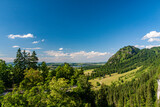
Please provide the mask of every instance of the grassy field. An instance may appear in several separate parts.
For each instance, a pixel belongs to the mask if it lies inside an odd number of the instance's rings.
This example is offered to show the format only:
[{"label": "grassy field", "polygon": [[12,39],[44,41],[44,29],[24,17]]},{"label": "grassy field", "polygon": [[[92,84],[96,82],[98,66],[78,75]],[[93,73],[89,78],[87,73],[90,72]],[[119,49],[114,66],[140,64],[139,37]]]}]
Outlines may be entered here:
[{"label": "grassy field", "polygon": [[129,81],[135,77],[135,75],[136,71],[140,69],[142,67],[139,67],[135,69],[127,72],[125,73],[120,74],[116,73],[113,73],[111,76],[107,75],[104,77],[93,79],[88,81],[91,82],[92,86],[93,84],[93,89],[99,89],[100,87],[101,86],[97,86],[97,82],[99,82],[101,85],[102,83],[106,85],[111,85],[113,81],[114,82],[116,83],[121,82],[122,83],[126,81]]},{"label": "grassy field", "polygon": [[90,75],[94,69],[90,69],[88,70],[84,70],[84,74],[86,75]]}]

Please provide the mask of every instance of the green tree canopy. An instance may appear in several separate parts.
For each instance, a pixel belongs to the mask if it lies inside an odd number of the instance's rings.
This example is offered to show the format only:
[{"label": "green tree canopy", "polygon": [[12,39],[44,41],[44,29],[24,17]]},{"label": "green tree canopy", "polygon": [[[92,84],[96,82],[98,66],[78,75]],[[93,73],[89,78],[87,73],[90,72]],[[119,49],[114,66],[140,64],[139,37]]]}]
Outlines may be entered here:
[{"label": "green tree canopy", "polygon": [[24,76],[25,75],[24,79],[20,84],[21,88],[28,89],[32,88],[32,87],[37,85],[38,83],[43,82],[43,77],[41,75],[40,71],[36,70],[32,68],[28,70],[25,70]]}]

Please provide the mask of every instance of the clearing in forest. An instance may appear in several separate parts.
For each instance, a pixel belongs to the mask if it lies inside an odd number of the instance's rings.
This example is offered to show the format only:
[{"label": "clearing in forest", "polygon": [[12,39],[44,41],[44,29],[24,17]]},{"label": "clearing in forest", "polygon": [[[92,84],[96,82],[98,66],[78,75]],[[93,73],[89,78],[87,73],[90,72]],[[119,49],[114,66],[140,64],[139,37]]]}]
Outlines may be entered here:
[{"label": "clearing in forest", "polygon": [[111,76],[107,75],[104,76],[106,77],[99,77],[95,79],[89,80],[89,83],[90,81],[93,86],[93,89],[99,89],[100,87],[101,86],[97,86],[98,81],[101,85],[102,83],[106,85],[111,85],[112,82],[118,83],[119,82],[123,83],[123,82],[132,80],[135,76],[136,71],[140,69],[142,67],[139,67],[135,69],[121,74],[115,73],[111,74]]},{"label": "clearing in forest", "polygon": [[84,70],[84,74],[86,75],[90,75],[94,69],[87,69],[89,70]]}]

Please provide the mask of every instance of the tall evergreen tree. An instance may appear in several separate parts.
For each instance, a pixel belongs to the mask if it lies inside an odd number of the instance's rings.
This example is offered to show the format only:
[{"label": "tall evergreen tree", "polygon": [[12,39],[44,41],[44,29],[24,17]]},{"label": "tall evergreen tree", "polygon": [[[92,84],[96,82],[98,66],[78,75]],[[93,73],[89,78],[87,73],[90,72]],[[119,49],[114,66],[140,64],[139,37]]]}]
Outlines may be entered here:
[{"label": "tall evergreen tree", "polygon": [[30,68],[37,69],[39,67],[37,65],[38,61],[38,57],[35,55],[37,55],[35,51],[33,51],[32,55],[30,57]]},{"label": "tall evergreen tree", "polygon": [[20,47],[17,52],[16,59],[14,61],[15,66],[23,70],[25,69],[24,60],[23,56],[21,52],[21,51]]},{"label": "tall evergreen tree", "polygon": [[20,47],[17,52],[16,59],[14,61],[15,67],[14,68],[13,77],[14,83],[18,84],[23,80],[24,76],[24,74],[23,74],[25,69],[26,69],[23,56],[21,52],[21,51]]},{"label": "tall evergreen tree", "polygon": [[154,105],[154,93],[155,95],[154,88],[154,84],[153,79],[151,79],[148,84],[147,91],[147,96],[146,107],[153,107]]},{"label": "tall evergreen tree", "polygon": [[43,79],[45,80],[45,78],[47,78],[49,72],[49,68],[48,68],[46,63],[43,61],[40,68],[41,68],[42,72]]},{"label": "tall evergreen tree", "polygon": [[27,67],[28,69],[28,65],[29,59],[28,61],[28,56],[25,50],[24,50],[22,54],[23,56],[23,62],[26,70]]},{"label": "tall evergreen tree", "polygon": [[30,69],[31,67],[31,57],[30,53],[31,52],[27,53],[27,68]]}]

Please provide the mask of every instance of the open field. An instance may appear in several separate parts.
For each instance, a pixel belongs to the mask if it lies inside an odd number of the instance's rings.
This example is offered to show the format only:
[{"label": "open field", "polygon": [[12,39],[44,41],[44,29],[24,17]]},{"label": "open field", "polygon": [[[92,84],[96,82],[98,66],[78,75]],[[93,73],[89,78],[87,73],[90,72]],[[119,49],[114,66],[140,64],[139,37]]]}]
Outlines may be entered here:
[{"label": "open field", "polygon": [[88,70],[84,70],[84,74],[86,75],[90,75],[94,69],[90,69]]},{"label": "open field", "polygon": [[122,82],[123,84],[123,82],[132,80],[135,76],[136,71],[140,69],[142,67],[139,67],[135,69],[127,72],[125,73],[120,74],[116,73],[113,73],[110,77],[109,75],[105,75],[105,77],[98,78],[90,80],[89,79],[89,83],[90,81],[93,86],[93,89],[99,89],[100,87],[101,86],[97,86],[97,82],[101,83],[99,84],[111,85],[112,82]]}]

